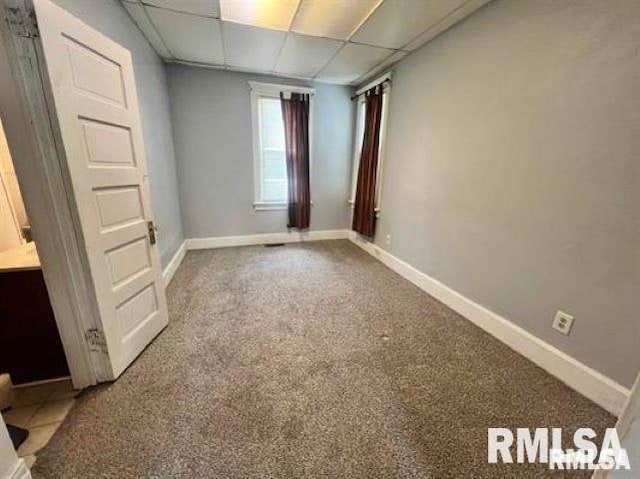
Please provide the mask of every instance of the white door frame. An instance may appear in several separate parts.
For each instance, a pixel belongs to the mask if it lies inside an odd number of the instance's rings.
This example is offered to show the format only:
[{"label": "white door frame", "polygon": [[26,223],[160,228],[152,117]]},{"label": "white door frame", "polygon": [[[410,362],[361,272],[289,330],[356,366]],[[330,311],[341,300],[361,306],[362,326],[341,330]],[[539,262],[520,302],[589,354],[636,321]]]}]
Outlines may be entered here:
[{"label": "white door frame", "polygon": [[68,193],[70,186],[69,178],[63,165],[62,144],[56,118],[51,113],[51,90],[44,66],[42,50],[37,31],[33,6],[29,0],[0,0],[0,111],[18,180],[42,265],[42,270],[66,356],[74,386],[79,389],[110,379],[107,353],[101,340],[102,332],[96,307],[92,281],[88,271],[86,255],[79,237],[77,209]]},{"label": "white door frame", "polygon": [[[624,408],[619,416],[615,426],[619,438],[622,442],[622,447],[625,447],[624,442],[633,422],[640,420],[640,373],[639,371]],[[610,476],[609,471],[601,469],[594,472],[591,479],[605,479]],[[631,468],[633,472],[638,466],[640,457],[630,457]]]},{"label": "white door frame", "polygon": [[51,79],[51,117],[55,116],[61,139],[62,166],[69,180],[68,195],[79,220],[77,224],[94,289],[93,297],[98,307],[103,336],[96,339],[107,349],[111,379],[117,378],[168,324],[168,312],[150,197],[145,148],[132,57],[130,51],[80,20],[50,0],[32,0],[39,25],[38,32],[47,74]]}]

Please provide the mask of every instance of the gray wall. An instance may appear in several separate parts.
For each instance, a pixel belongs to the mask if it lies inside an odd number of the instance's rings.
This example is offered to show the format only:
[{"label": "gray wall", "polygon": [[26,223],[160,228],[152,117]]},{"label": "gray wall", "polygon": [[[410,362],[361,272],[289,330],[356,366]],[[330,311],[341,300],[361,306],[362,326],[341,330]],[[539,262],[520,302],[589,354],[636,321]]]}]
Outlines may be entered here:
[{"label": "gray wall", "polygon": [[[189,238],[267,233],[286,231],[286,211],[253,211],[254,188],[250,95],[248,80],[299,85],[304,83],[272,77],[176,65],[167,66],[175,148],[178,161],[179,190],[185,236]],[[351,88],[314,83],[316,91],[313,131],[312,202],[311,230],[342,229],[349,226],[350,213],[347,203],[351,163],[354,116],[354,106],[349,98],[352,93]]]},{"label": "gray wall", "polygon": [[164,65],[122,6],[115,0],[53,0],[88,25],[94,28],[129,50],[132,55],[141,112],[142,125],[146,151],[152,202],[156,223],[159,229],[158,244],[163,268],[168,263],[182,242],[183,238],[176,175],[176,166],[170,120],[168,94]]},{"label": "gray wall", "polygon": [[[377,238],[379,246],[629,388],[640,365],[640,270],[638,206],[640,202],[640,64],[637,53],[640,42],[640,1],[622,0],[496,0],[401,62],[395,71],[390,106],[382,209]],[[551,330],[552,317],[559,308],[577,317],[569,338]],[[392,234],[391,246],[385,245],[385,234]]]}]

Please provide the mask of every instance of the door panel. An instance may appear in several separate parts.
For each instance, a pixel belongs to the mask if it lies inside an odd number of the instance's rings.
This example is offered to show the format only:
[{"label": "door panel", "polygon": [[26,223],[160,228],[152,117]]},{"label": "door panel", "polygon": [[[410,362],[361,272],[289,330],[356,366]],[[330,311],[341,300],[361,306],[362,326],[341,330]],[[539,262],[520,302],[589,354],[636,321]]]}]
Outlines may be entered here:
[{"label": "door panel", "polygon": [[100,188],[94,190],[97,204],[96,206],[100,216],[102,232],[123,226],[127,223],[144,220],[142,202],[139,187],[135,186],[125,186],[121,187]]},{"label": "door panel", "polygon": [[86,25],[48,0],[34,0],[46,68],[49,78],[69,175],[79,219],[79,228],[86,247],[88,262],[114,379],[118,376],[166,325],[168,320],[164,288],[157,248],[149,239],[148,222],[153,220],[150,202],[144,147],[131,56],[127,50]]},{"label": "door panel", "polygon": [[92,120],[85,119],[81,121],[83,128],[84,140],[87,146],[87,159],[90,166],[136,166],[134,152],[133,143],[130,129],[125,127],[112,125]]}]

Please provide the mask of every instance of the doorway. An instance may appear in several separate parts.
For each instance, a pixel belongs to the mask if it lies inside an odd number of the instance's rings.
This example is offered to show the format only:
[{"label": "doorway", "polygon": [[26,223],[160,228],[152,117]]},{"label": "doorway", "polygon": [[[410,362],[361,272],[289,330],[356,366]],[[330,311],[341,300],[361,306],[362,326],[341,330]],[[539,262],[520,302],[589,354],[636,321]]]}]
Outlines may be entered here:
[{"label": "doorway", "polygon": [[0,221],[2,225],[0,236],[0,295],[4,298],[0,305],[0,374],[9,374],[12,384],[17,385],[68,378],[70,373],[43,276],[41,265],[22,197],[2,124],[0,119]]},{"label": "doorway", "polygon": [[[34,270],[40,269],[40,296],[50,298],[50,317],[56,318],[48,333],[60,339],[57,350],[60,368],[39,377],[69,374],[76,390],[102,382],[115,380],[168,323],[168,316],[150,202],[145,153],[130,53],[48,0],[0,0],[0,112],[13,165],[11,169],[24,199],[24,219],[29,225],[24,231],[17,209],[7,207],[7,221],[11,226],[6,239],[8,250],[18,249],[22,259],[30,258]],[[35,314],[31,293],[28,311]],[[16,325],[17,334],[24,334],[25,328]],[[37,251],[28,240],[32,237],[37,244]],[[58,79],[54,87],[49,78]],[[22,377],[18,381],[34,379]]]},{"label": "doorway", "polygon": [[76,393],[69,377],[70,372],[50,301],[35,243],[32,238],[31,229],[2,124],[0,119],[0,298],[0,404],[0,410],[7,427],[12,444],[20,457],[24,457],[28,465],[39,450],[45,446],[72,407]]},{"label": "doorway", "polygon": [[[50,317],[55,318],[48,332],[59,340],[57,351],[62,369],[48,372],[41,378],[71,375],[72,384],[59,385],[41,384],[33,388],[36,404],[19,404],[27,408],[34,406],[46,410],[62,396],[101,382],[115,380],[167,324],[168,316],[150,202],[145,153],[130,53],[48,0],[0,0],[0,113],[12,162],[11,171],[24,202],[24,216],[14,206],[7,207],[7,251],[17,249],[22,260],[31,259],[32,271],[40,271],[40,296],[49,298]],[[28,295],[30,313],[36,313],[32,294]],[[5,193],[7,206],[12,204],[11,193]],[[23,334],[26,330],[18,325],[16,331]],[[59,418],[61,411],[49,414]]]},{"label": "doorway", "polygon": [[145,152],[132,61],[129,51],[85,24],[49,0],[1,0],[4,5],[0,27],[3,41],[0,52],[0,110],[25,205],[38,247],[38,254],[74,385],[78,388],[116,379],[167,324],[168,316],[150,201]]}]

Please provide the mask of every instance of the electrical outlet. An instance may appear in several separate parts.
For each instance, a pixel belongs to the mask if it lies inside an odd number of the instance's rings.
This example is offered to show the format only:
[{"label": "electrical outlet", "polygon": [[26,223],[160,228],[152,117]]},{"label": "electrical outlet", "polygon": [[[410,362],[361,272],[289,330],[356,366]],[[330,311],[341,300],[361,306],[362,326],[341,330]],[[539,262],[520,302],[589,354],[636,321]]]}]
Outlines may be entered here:
[{"label": "electrical outlet", "polygon": [[568,314],[558,310],[554,319],[552,327],[557,331],[563,334],[568,335],[570,333],[574,319],[574,317]]},{"label": "electrical outlet", "polygon": [[387,234],[385,238],[385,241],[386,245],[390,245],[391,243],[391,235],[389,234]]}]

